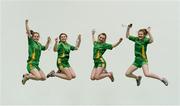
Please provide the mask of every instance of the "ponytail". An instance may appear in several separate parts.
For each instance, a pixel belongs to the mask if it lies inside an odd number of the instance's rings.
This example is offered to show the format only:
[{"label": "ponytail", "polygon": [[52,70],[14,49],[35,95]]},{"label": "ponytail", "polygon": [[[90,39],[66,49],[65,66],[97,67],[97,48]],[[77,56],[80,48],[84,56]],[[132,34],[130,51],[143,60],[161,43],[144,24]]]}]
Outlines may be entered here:
[{"label": "ponytail", "polygon": [[137,32],[143,32],[144,35],[147,35],[148,33],[149,32],[145,29],[141,29]]}]

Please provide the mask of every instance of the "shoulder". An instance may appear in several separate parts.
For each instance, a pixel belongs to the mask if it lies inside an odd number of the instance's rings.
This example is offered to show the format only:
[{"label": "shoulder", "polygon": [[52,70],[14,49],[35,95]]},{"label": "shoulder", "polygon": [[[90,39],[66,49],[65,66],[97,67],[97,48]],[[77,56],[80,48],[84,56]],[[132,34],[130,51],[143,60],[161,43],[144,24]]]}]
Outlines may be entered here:
[{"label": "shoulder", "polygon": [[60,42],[59,41],[58,46],[63,45],[63,44],[64,43]]},{"label": "shoulder", "polygon": [[103,45],[113,45],[109,43],[104,42],[106,43],[103,43]]},{"label": "shoulder", "polygon": [[130,35],[129,34],[128,39],[134,41],[138,39],[139,38],[135,35]]},{"label": "shoulder", "polygon": [[63,45],[62,41],[61,43],[60,41],[57,45],[58,48],[61,48]]},{"label": "shoulder", "polygon": [[144,41],[145,43],[149,43],[150,42],[150,38],[146,37],[145,36]]},{"label": "shoulder", "polygon": [[32,37],[30,36],[28,36],[28,41],[33,41]]},{"label": "shoulder", "polygon": [[28,43],[31,44],[35,42],[30,35],[30,37],[29,37],[28,35]]},{"label": "shoulder", "polygon": [[98,41],[94,41],[93,44],[96,45],[97,45]]}]

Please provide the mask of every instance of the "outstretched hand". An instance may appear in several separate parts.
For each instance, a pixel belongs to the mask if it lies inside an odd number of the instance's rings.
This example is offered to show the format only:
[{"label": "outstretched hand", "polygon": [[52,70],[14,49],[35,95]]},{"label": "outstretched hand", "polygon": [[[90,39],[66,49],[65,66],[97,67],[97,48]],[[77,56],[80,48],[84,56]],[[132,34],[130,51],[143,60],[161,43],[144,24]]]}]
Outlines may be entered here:
[{"label": "outstretched hand", "polygon": [[59,37],[55,38],[55,42],[57,43],[58,42],[58,38]]},{"label": "outstretched hand", "polygon": [[130,24],[129,23],[128,28],[131,28],[132,26],[132,24]]},{"label": "outstretched hand", "polygon": [[92,31],[92,35],[94,35],[96,31],[95,30],[94,28]]},{"label": "outstretched hand", "polygon": [[78,34],[78,36],[76,42],[77,43],[81,42],[81,34]]},{"label": "outstretched hand", "polygon": [[147,27],[149,28],[145,29],[149,32],[148,33],[151,31],[151,27]]},{"label": "outstretched hand", "polygon": [[79,41],[81,38],[81,34],[79,34],[78,37]]},{"label": "outstretched hand", "polygon": [[28,19],[26,19],[25,22],[28,23]]},{"label": "outstretched hand", "polygon": [[118,42],[117,42],[111,46],[114,48],[116,47],[122,42],[123,38],[119,38]]},{"label": "outstretched hand", "polygon": [[48,41],[50,44],[51,40],[50,36],[48,36],[48,37]]},{"label": "outstretched hand", "polygon": [[119,42],[122,42],[123,38],[121,38],[120,37]]}]

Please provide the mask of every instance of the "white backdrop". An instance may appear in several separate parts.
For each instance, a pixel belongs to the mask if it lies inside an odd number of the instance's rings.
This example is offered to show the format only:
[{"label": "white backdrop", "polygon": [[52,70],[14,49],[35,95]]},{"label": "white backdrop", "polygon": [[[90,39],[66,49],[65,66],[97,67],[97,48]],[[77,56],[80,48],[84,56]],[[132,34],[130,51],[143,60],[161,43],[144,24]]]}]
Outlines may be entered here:
[{"label": "white backdrop", "polygon": [[[178,28],[180,21],[178,20],[179,16],[178,10],[179,2],[151,2],[111,1],[113,2],[107,1],[75,1],[29,1],[26,2],[22,1],[3,1],[1,5],[2,7],[2,24],[1,47],[2,68],[1,73],[1,98],[2,104],[15,104],[19,105],[24,104],[34,104],[38,105],[47,104],[45,105],[64,104],[69,105],[73,104],[80,105],[93,104],[97,105],[101,104],[108,105],[137,104],[135,105],[145,104],[152,105],[150,104],[167,105],[178,104],[179,97],[178,88],[179,84],[178,77],[180,73],[178,75],[178,60],[179,56],[178,52]],[[78,33],[82,33],[82,42],[79,50],[71,53],[70,63],[77,74],[77,78],[71,81],[67,81],[56,78],[50,78],[43,82],[39,81],[28,81],[24,87],[21,83],[22,74],[26,72],[26,62],[28,55],[28,49],[27,40],[24,23],[25,19],[29,19],[30,26],[34,31],[38,31],[41,35],[40,42],[44,45],[48,36],[51,36],[52,41],[48,50],[42,53],[40,62],[40,66],[47,75],[52,69],[56,69],[56,60],[57,54],[53,52],[54,38],[58,36],[62,31],[69,35],[68,42],[74,45]],[[124,74],[128,67],[132,64],[134,57],[134,44],[125,38],[126,27],[125,29],[120,24],[127,24],[131,22],[134,24],[131,33],[136,34],[138,29],[145,27],[151,26],[155,42],[148,46],[148,50],[149,66],[151,71],[160,75],[167,77],[169,81],[169,87],[165,86],[159,81],[143,77],[141,86],[137,88],[135,80],[126,78]],[[105,32],[108,35],[107,42],[112,43],[116,42],[120,36],[124,38],[123,42],[116,48],[111,51],[107,51],[104,56],[107,62],[107,70],[114,72],[115,82],[111,83],[108,78],[100,81],[93,81],[89,80],[91,71],[93,67],[92,52],[91,29],[93,28],[97,29],[97,33]],[[136,73],[141,75],[143,74],[140,68]]]}]

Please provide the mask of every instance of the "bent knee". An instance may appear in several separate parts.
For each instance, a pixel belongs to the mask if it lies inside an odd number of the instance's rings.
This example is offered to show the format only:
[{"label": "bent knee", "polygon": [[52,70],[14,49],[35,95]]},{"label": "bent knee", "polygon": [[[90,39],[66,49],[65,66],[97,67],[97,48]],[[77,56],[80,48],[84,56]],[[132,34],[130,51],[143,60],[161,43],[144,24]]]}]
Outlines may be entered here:
[{"label": "bent knee", "polygon": [[126,76],[128,77],[130,74],[129,72],[126,72],[125,75]]},{"label": "bent knee", "polygon": [[45,75],[44,77],[41,77],[42,82],[43,81],[46,80],[46,79]]},{"label": "bent knee", "polygon": [[36,76],[37,81],[38,80],[41,80],[41,76]]},{"label": "bent knee", "polygon": [[150,73],[145,73],[145,75],[144,73],[145,77],[150,77]]},{"label": "bent knee", "polygon": [[94,79],[99,80],[100,79],[99,76],[95,76]]},{"label": "bent knee", "polygon": [[95,78],[93,77],[90,78],[91,80],[95,80]]},{"label": "bent knee", "polygon": [[67,76],[67,80],[71,80],[72,78],[72,76]]},{"label": "bent knee", "polygon": [[76,77],[76,75],[72,75],[72,79],[75,79]]}]

